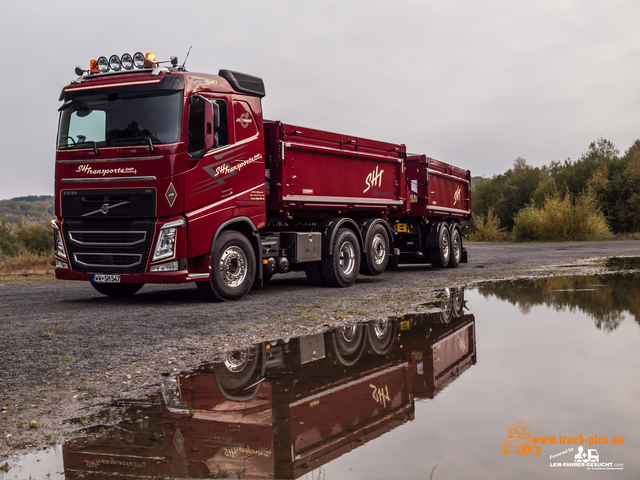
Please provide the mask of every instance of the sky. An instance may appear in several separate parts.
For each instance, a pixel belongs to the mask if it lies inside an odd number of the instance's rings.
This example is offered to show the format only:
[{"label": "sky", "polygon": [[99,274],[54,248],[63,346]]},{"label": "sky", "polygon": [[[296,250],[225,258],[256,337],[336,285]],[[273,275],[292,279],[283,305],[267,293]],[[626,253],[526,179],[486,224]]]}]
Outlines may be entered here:
[{"label": "sky", "polygon": [[267,94],[263,101],[264,118],[319,129],[407,145],[408,152],[422,153],[470,170],[473,176],[490,176],[507,171],[518,156],[537,167],[555,160],[578,159],[600,135],[611,141],[623,152],[640,136],[640,2],[618,0],[516,2],[509,0],[351,0],[297,1],[293,0],[193,1],[150,1],[35,0],[3,3],[0,39],[4,49],[4,72],[0,76],[0,130],[2,137],[0,200],[23,195],[52,194],[60,90],[76,77],[74,68],[102,55],[154,52],[158,60],[177,55],[181,63],[192,45],[186,68],[191,72],[216,73],[221,67],[262,77]]}]

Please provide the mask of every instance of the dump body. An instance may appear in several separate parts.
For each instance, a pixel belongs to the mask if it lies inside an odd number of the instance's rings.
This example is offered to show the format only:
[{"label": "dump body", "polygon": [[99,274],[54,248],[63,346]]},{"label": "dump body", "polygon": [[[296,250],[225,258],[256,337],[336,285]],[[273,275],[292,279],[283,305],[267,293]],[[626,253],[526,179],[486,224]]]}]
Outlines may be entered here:
[{"label": "dump body", "polygon": [[274,213],[281,209],[287,209],[291,212],[299,213],[304,210],[332,212],[348,210],[356,214],[369,214],[373,211],[389,210],[403,212],[405,194],[403,178],[405,145],[393,144],[284,124],[280,122],[266,122],[265,127],[266,147],[268,161],[267,168],[269,191],[267,198],[267,209]]},{"label": "dump body", "polygon": [[415,216],[436,217],[434,216],[457,218],[465,220],[470,218],[471,209],[470,194],[470,172],[424,155],[408,155],[406,163],[406,177],[410,192],[410,209],[405,213]]}]

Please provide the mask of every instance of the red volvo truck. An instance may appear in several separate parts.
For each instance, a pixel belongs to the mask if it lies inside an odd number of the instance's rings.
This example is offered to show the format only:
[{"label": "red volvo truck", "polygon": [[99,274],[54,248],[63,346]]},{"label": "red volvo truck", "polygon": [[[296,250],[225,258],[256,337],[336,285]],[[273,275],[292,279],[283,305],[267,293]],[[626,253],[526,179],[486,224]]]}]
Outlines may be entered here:
[{"label": "red volvo truck", "polygon": [[376,275],[401,263],[430,263],[437,267],[456,267],[467,258],[462,242],[461,221],[470,217],[470,172],[422,155],[407,154],[405,146],[264,120],[260,100],[266,93],[262,79],[226,69],[214,75],[187,72],[174,58],[164,63],[141,53],[96,59],[87,70],[77,67],[78,78],[62,89],[55,173],[55,228],[56,278],[89,281],[102,294],[120,296],[134,294],[145,283],[194,283],[209,299],[240,299],[254,284],[260,285],[274,274],[303,269],[311,282],[336,287],[349,287],[359,274]]}]

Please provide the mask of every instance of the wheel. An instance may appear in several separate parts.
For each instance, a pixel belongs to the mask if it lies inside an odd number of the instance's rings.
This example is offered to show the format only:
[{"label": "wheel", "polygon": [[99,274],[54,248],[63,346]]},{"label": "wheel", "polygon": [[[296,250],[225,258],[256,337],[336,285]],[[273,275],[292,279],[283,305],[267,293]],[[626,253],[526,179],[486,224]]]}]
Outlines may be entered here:
[{"label": "wheel", "polygon": [[446,225],[442,225],[439,230],[438,237],[438,247],[429,250],[430,263],[437,268],[443,268],[447,266],[449,262],[450,252],[450,237],[449,230]]},{"label": "wheel", "polygon": [[389,240],[384,226],[379,223],[373,226],[368,236],[369,238],[367,251],[360,267],[360,274],[375,276],[381,274],[386,269],[389,259]]},{"label": "wheel", "polygon": [[386,354],[390,349],[393,343],[394,337],[394,330],[392,322],[388,320],[370,322],[367,326],[367,339],[369,350],[373,353],[380,355]]},{"label": "wheel", "polygon": [[326,285],[326,283],[322,277],[320,262],[307,262],[303,264],[305,273],[307,278],[311,284],[320,286],[322,285]]},{"label": "wheel", "polygon": [[251,346],[229,353],[226,357],[223,362],[214,364],[214,372],[217,384],[222,392],[231,395],[235,395],[241,393],[249,386],[255,383],[256,378],[254,378],[259,360],[258,350],[256,346]]},{"label": "wheel", "polygon": [[211,263],[212,271],[211,280],[197,283],[198,288],[207,298],[218,301],[239,299],[249,291],[253,284],[256,270],[254,251],[248,239],[240,233],[235,231],[224,231],[212,247],[211,256]]},{"label": "wheel", "polygon": [[455,268],[459,266],[461,260],[462,254],[462,238],[459,229],[455,225],[451,231],[451,248],[449,261],[447,266],[451,268]]},{"label": "wheel", "polygon": [[91,282],[91,284],[95,290],[104,295],[116,297],[125,297],[132,296],[142,288],[143,284],[141,283],[130,283],[110,284],[106,284]]},{"label": "wheel", "polygon": [[453,316],[457,318],[461,317],[464,312],[464,288],[454,288],[452,296],[452,304]]},{"label": "wheel", "polygon": [[360,250],[357,237],[350,229],[344,228],[338,230],[334,241],[333,250],[333,255],[323,257],[321,264],[322,277],[327,284],[332,287],[347,287],[353,284],[357,278],[360,265]]},{"label": "wheel", "polygon": [[332,340],[331,344],[330,355],[338,365],[347,366],[352,366],[357,362],[363,353],[364,339],[363,332],[364,328],[362,324],[338,328],[332,335]]}]

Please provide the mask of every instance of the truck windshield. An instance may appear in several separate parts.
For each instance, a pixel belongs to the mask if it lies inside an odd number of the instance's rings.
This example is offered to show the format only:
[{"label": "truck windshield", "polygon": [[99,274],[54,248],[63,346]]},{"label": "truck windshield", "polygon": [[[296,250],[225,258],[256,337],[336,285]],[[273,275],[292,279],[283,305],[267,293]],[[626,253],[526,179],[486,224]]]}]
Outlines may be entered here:
[{"label": "truck windshield", "polygon": [[77,148],[86,148],[88,144],[95,144],[99,147],[135,145],[147,145],[150,139],[153,144],[166,144],[178,142],[181,136],[182,104],[183,91],[154,91],[78,96],[63,107],[59,123],[58,142],[58,149]]}]

